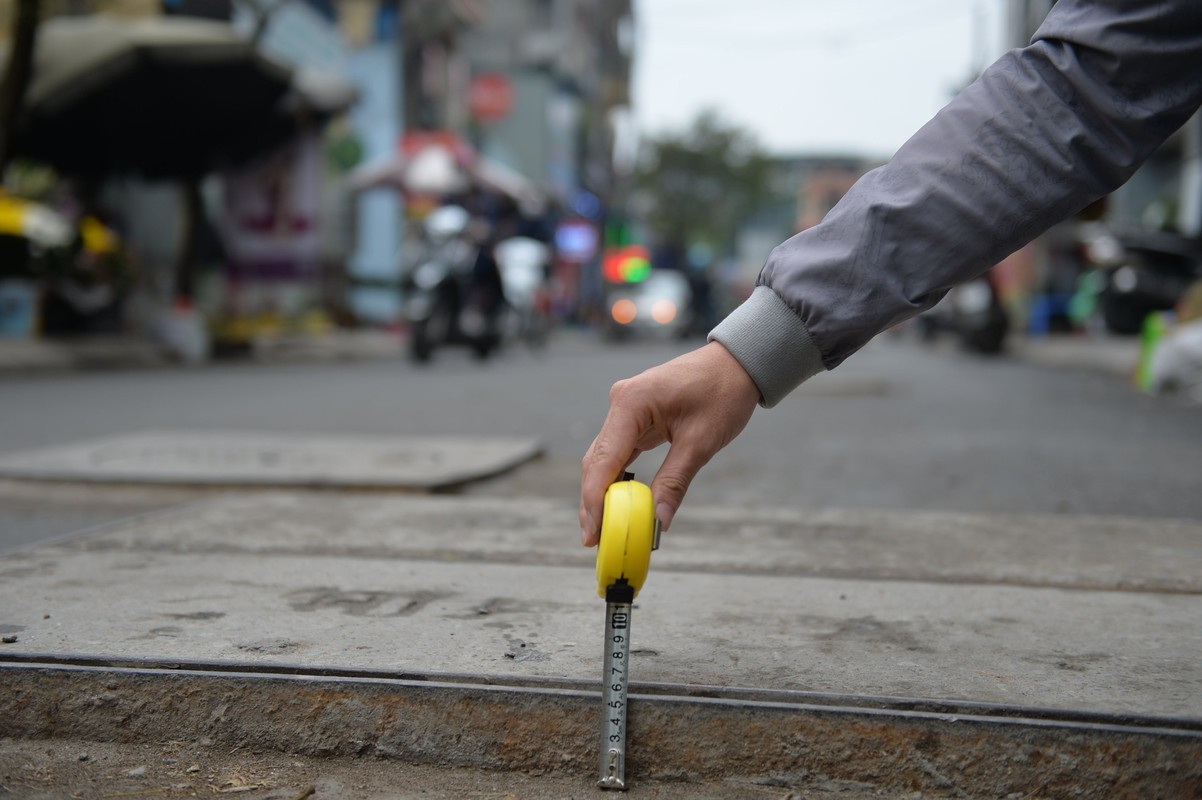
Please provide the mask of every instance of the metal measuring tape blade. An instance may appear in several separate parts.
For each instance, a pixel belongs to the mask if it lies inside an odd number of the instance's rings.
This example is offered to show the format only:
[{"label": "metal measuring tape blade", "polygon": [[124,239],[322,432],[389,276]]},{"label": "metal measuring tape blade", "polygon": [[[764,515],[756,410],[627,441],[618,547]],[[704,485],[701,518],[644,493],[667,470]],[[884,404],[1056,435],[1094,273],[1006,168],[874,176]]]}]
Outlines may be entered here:
[{"label": "metal measuring tape blade", "polygon": [[649,487],[634,480],[632,475],[625,473],[622,480],[610,486],[606,493],[596,567],[598,594],[606,600],[606,616],[602,684],[603,718],[600,746],[600,777],[598,784],[602,789],[627,789],[625,771],[626,763],[631,614],[634,599],[647,576],[651,551],[659,547],[660,525],[654,518],[654,505]]}]

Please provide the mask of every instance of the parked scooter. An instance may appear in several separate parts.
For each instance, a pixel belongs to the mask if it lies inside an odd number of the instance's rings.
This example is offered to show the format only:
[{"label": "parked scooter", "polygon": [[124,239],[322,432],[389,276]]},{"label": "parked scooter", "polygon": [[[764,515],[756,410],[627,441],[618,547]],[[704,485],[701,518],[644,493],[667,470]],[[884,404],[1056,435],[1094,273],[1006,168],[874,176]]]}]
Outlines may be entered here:
[{"label": "parked scooter", "polygon": [[934,308],[919,316],[918,323],[923,340],[933,340],[941,331],[948,331],[957,336],[964,349],[980,354],[993,355],[1002,352],[1009,327],[1009,317],[1001,303],[999,295],[992,278],[992,271],[954,287]]},{"label": "parked scooter", "polygon": [[[1102,317],[1108,330],[1116,334],[1133,335],[1140,332],[1148,315],[1154,312],[1172,309],[1192,283],[1202,278],[1202,248],[1197,241],[1170,232],[1145,232],[1091,241],[1086,248],[1087,262],[1103,271],[1105,278],[1100,299]],[[1096,255],[1101,240],[1106,242],[1105,256]]]},{"label": "parked scooter", "polygon": [[487,358],[501,342],[499,320],[503,301],[499,281],[490,279],[489,272],[496,272],[489,253],[484,253],[470,234],[472,221],[469,212],[458,206],[445,206],[431,212],[422,224],[427,249],[404,280],[404,316],[410,329],[410,355],[417,362],[427,362],[438,347],[459,344],[468,345],[479,359]]}]

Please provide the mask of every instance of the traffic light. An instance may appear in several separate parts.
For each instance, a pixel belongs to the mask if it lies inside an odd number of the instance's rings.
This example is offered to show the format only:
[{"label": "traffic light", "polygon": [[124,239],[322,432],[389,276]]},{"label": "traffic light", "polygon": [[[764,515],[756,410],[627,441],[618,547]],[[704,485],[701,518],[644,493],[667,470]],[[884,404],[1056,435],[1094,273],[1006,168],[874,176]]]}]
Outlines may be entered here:
[{"label": "traffic light", "polygon": [[644,281],[649,277],[651,270],[650,255],[647,249],[640,245],[628,245],[617,247],[610,247],[606,249],[603,258],[603,275],[606,280],[613,283],[636,283]]}]

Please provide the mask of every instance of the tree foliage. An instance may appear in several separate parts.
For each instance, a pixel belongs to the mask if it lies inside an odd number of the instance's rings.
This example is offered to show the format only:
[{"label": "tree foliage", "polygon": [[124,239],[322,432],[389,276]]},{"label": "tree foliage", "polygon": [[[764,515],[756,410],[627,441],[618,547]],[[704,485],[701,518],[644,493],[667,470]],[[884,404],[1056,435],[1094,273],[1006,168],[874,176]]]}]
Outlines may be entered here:
[{"label": "tree foliage", "polygon": [[750,132],[725,122],[715,112],[707,111],[699,115],[688,130],[649,138],[644,142],[635,176],[635,185],[648,203],[646,221],[653,237],[661,243],[685,246],[704,242],[719,251],[730,251],[739,226],[772,199],[770,178],[773,161],[761,148]]}]

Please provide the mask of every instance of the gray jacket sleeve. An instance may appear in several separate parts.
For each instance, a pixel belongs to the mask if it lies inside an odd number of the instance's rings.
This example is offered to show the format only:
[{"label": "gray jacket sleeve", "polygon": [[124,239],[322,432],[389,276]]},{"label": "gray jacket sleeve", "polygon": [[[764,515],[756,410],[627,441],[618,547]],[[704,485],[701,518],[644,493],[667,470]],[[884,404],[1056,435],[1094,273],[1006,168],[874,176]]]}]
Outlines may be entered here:
[{"label": "gray jacket sleeve", "polygon": [[772,251],[752,296],[709,334],[731,351],[758,384],[763,405],[771,407],[812,374],[835,367],[881,331],[934,305],[954,285],[981,273],[1053,225],[1118,187],[1202,102],[1202,0],[1060,0],[1027,47],[1007,53],[898,150],[891,162],[863,176],[820,224],[789,239]]}]

